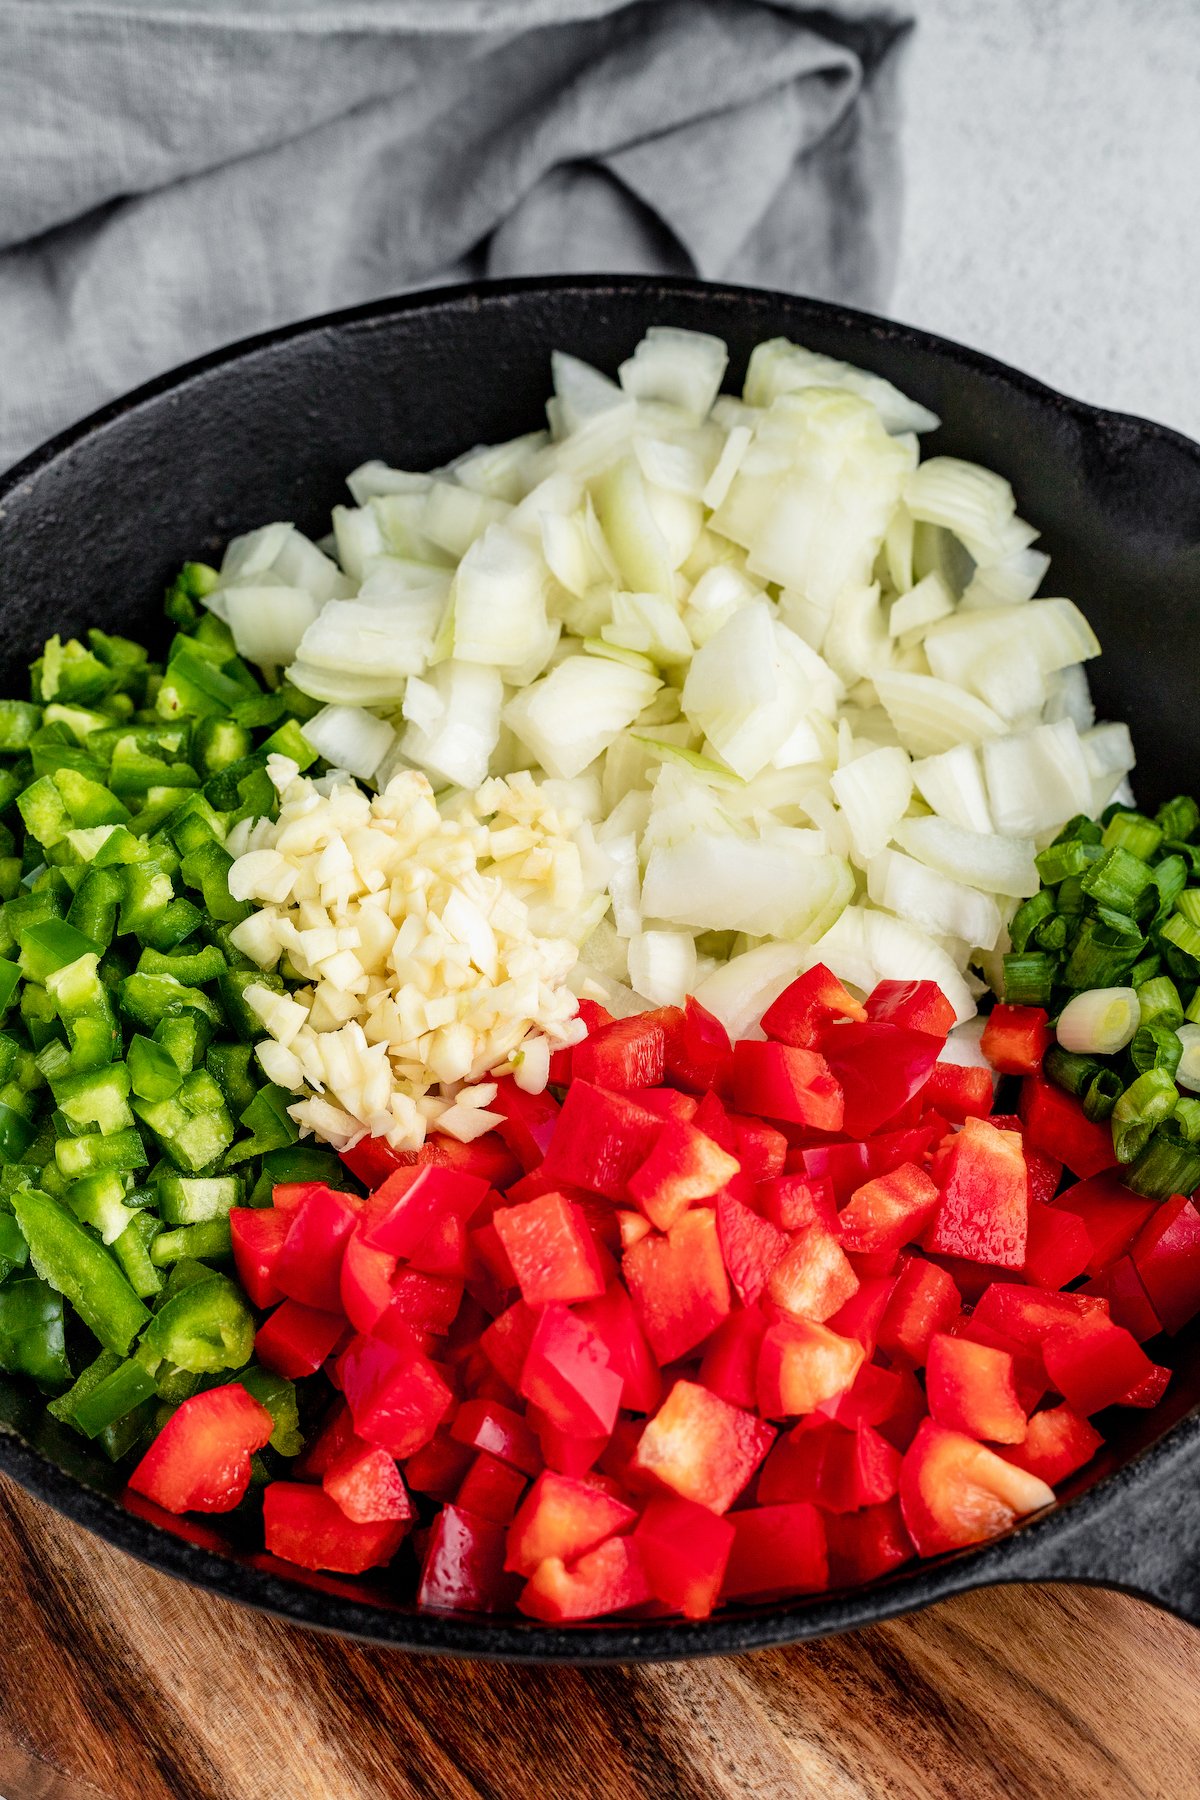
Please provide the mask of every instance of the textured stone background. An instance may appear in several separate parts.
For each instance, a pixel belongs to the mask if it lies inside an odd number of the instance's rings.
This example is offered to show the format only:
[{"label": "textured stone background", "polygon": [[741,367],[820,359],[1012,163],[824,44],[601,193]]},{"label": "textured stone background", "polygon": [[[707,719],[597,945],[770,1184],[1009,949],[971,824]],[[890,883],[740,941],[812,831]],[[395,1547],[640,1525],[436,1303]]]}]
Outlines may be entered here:
[{"label": "textured stone background", "polygon": [[1200,0],[915,0],[919,22],[905,75],[906,214],[899,275],[889,311],[895,316],[981,349],[1088,401],[1148,416],[1200,438]]}]

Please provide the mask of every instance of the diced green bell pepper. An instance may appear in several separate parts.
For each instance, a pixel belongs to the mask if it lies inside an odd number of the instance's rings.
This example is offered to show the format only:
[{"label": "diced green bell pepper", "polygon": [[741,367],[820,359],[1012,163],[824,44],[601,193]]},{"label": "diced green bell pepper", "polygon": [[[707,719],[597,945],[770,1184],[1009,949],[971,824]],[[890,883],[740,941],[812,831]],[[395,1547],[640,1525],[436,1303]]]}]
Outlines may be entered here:
[{"label": "diced green bell pepper", "polygon": [[[13,1196],[13,1211],[29,1246],[31,1261],[38,1276],[66,1298],[103,1345],[124,1355],[150,1316],[113,1257],[87,1231],[67,1208],[37,1189],[27,1189]],[[83,1139],[66,1140],[59,1149],[87,1142]]]},{"label": "diced green bell pepper", "polygon": [[129,1216],[129,1222],[120,1236],[115,1239],[111,1247],[135,1293],[143,1300],[156,1296],[163,1288],[163,1278],[152,1262],[150,1252],[154,1240],[161,1229],[160,1222],[149,1212],[136,1212]]},{"label": "diced green bell pepper", "polygon": [[255,1325],[248,1303],[234,1282],[214,1271],[206,1270],[163,1303],[143,1333],[141,1348],[147,1358],[162,1358],[184,1370],[202,1374],[243,1367],[253,1352]]},{"label": "diced green bell pepper", "polygon": [[55,1146],[55,1161],[62,1176],[69,1181],[112,1170],[125,1172],[148,1166],[149,1159],[140,1134],[136,1129],[127,1129],[107,1137],[97,1132],[79,1136],[59,1138]]},{"label": "diced green bell pepper", "polygon": [[274,1427],[269,1444],[279,1455],[289,1458],[298,1456],[304,1446],[304,1436],[300,1429],[295,1385],[291,1380],[255,1365],[239,1373],[238,1382],[271,1413]]},{"label": "diced green bell pepper", "polygon": [[241,1182],[236,1176],[196,1177],[171,1176],[163,1176],[158,1183],[159,1209],[164,1222],[174,1226],[188,1226],[227,1218],[232,1207],[241,1203]]},{"label": "diced green bell pepper", "polygon": [[228,1218],[220,1218],[163,1231],[155,1239],[150,1251],[151,1259],[156,1267],[164,1267],[185,1257],[206,1260],[229,1259],[232,1254],[231,1228]]},{"label": "diced green bell pepper", "polygon": [[206,1070],[198,1069],[185,1077],[175,1095],[162,1101],[135,1100],[134,1110],[166,1154],[185,1173],[198,1173],[222,1155],[234,1138],[234,1125],[218,1086]]}]

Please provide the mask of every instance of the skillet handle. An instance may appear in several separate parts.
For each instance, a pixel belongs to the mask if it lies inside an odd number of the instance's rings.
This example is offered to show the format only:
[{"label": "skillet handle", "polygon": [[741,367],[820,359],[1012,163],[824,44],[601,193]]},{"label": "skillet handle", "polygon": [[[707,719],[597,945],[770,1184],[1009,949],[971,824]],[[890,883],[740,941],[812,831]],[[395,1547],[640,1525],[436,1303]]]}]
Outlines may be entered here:
[{"label": "skillet handle", "polygon": [[1014,1534],[1002,1579],[1017,1581],[1062,1581],[1107,1586],[1147,1600],[1200,1629],[1200,1415],[1193,1415],[1132,1465],[1119,1469],[1097,1488],[1045,1521],[1054,1529]]}]

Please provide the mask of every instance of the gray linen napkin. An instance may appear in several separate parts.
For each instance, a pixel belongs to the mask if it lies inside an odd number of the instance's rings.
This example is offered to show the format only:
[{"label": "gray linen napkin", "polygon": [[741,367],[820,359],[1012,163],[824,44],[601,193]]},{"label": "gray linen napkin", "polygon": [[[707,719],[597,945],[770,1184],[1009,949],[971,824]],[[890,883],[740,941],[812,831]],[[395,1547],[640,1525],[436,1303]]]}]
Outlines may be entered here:
[{"label": "gray linen napkin", "polygon": [[253,331],[385,294],[469,276],[597,270],[695,273],[878,306],[890,284],[898,221],[896,70],[908,22],[884,0],[835,0],[819,13],[794,0],[241,0],[0,0],[0,468],[100,402],[189,357]]}]

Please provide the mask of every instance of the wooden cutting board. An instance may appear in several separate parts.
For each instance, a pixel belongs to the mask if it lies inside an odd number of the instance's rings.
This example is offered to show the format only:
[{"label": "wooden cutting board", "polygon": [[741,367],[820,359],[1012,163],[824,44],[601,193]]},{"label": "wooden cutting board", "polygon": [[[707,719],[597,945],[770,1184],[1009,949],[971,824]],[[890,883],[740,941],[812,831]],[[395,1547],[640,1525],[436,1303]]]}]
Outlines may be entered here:
[{"label": "wooden cutting board", "polygon": [[1200,1634],[1136,1601],[1092,1589],[1016,1588],[962,1597],[916,1617],[813,1645],[691,1665],[544,1670],[412,1658],[296,1630],[173,1582],[100,1543],[0,1479],[0,1794],[7,1800],[556,1800],[1008,1800],[1189,1800],[1200,1793]]}]

